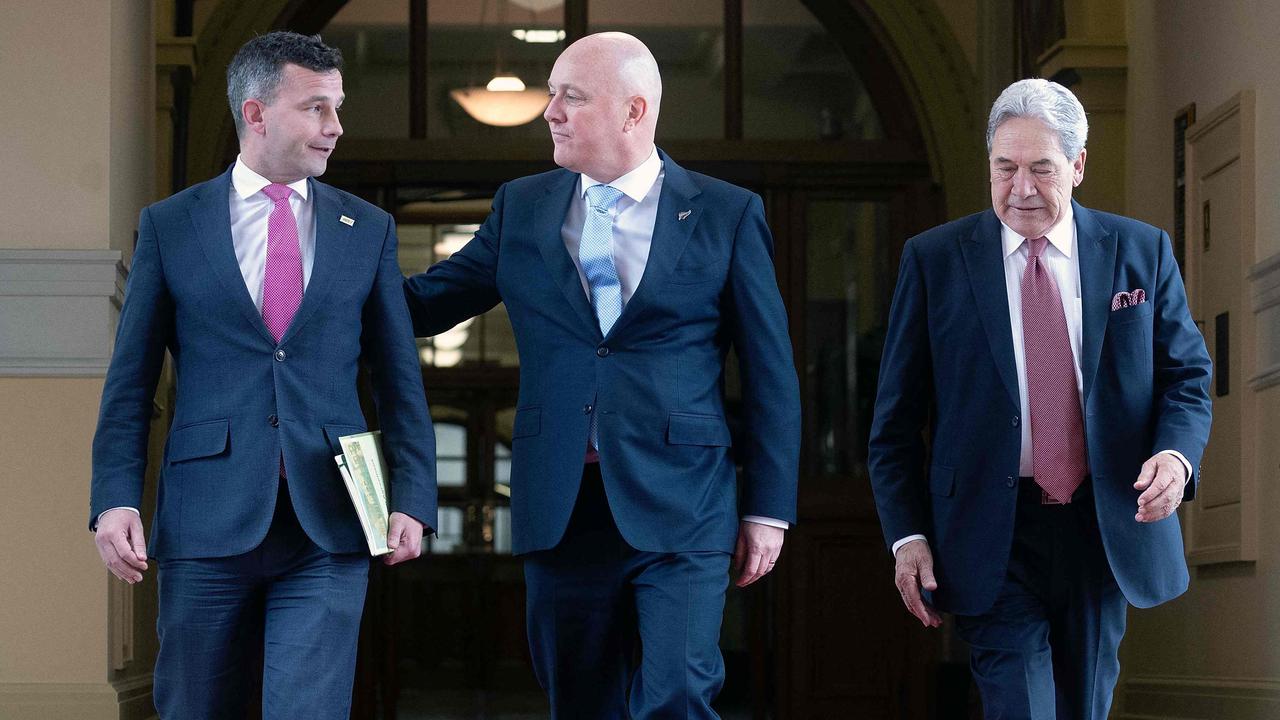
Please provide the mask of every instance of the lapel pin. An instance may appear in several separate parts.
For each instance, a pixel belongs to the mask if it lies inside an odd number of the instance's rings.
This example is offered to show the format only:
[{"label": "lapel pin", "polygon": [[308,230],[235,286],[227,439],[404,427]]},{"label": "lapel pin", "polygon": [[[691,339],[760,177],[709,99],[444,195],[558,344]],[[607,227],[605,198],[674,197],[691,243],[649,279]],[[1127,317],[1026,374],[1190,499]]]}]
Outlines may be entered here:
[{"label": "lapel pin", "polygon": [[677,217],[678,221],[682,221],[688,218],[691,214],[692,210],[686,210],[679,213]]},{"label": "lapel pin", "polygon": [[340,218],[340,222],[348,226],[354,226],[354,219],[343,214]]}]

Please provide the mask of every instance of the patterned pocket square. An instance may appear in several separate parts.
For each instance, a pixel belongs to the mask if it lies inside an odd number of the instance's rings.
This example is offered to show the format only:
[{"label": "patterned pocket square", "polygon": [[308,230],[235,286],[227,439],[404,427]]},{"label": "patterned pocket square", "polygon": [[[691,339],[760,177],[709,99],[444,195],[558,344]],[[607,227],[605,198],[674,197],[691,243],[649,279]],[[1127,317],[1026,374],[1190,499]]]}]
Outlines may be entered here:
[{"label": "patterned pocket square", "polygon": [[1111,306],[1111,311],[1116,311],[1125,308],[1131,307],[1146,302],[1146,295],[1143,289],[1139,288],[1129,292],[1119,292],[1113,298]]}]

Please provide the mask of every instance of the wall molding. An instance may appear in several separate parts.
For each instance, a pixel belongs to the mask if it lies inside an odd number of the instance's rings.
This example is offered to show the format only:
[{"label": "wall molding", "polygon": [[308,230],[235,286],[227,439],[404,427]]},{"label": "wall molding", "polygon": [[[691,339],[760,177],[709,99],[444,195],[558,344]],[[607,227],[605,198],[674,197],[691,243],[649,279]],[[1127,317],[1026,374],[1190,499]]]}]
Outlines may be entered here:
[{"label": "wall molding", "polygon": [[50,718],[97,718],[116,717],[119,712],[118,692],[108,682],[93,683],[0,683],[0,716],[10,720],[46,720]]},{"label": "wall molding", "polygon": [[123,300],[126,272],[121,262],[121,252],[113,250],[80,250],[0,249],[0,376],[105,377],[111,354],[116,322]]},{"label": "wall molding", "polygon": [[122,720],[148,720],[156,717],[152,699],[152,678],[149,672],[144,675],[125,679],[110,683],[34,683],[28,682],[0,683],[0,716],[8,720],[46,720],[50,718],[118,718]]},{"label": "wall molding", "polygon": [[112,684],[117,692],[119,708],[119,720],[146,720],[157,718],[153,698],[153,679],[152,674],[149,670],[143,674],[116,680]]},{"label": "wall molding", "polygon": [[[1191,315],[1201,321],[1206,345],[1215,364],[1215,376],[1210,389],[1214,394],[1214,426],[1201,464],[1203,477],[1212,479],[1196,502],[1188,505],[1184,517],[1187,560],[1193,566],[1255,561],[1259,558],[1258,531],[1260,520],[1259,479],[1246,460],[1256,457],[1258,441],[1256,389],[1250,379],[1256,374],[1255,312],[1250,308],[1248,270],[1256,254],[1256,107],[1254,90],[1244,89],[1197,119],[1186,131],[1186,285]],[[1206,244],[1205,206],[1213,206],[1212,250]],[[1230,319],[1230,335],[1219,338],[1218,316]],[[1227,395],[1216,395],[1221,378],[1235,378]]]},{"label": "wall molding", "polygon": [[1257,374],[1248,380],[1255,393],[1280,384],[1280,252],[1253,266],[1248,273],[1251,286],[1252,309],[1256,317],[1257,357]]},{"label": "wall molding", "polygon": [[1280,680],[1260,678],[1211,678],[1176,676],[1135,676],[1124,682],[1122,688],[1123,710],[1112,715],[1117,720],[1271,720],[1280,716]]}]

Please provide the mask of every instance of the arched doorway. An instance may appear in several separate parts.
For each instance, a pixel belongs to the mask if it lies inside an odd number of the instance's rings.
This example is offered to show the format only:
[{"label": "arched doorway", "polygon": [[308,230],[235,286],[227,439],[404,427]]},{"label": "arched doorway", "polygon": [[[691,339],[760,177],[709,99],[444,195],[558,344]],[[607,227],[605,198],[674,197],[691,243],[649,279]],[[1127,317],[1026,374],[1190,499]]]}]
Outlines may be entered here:
[{"label": "arched doorway", "polygon": [[[936,640],[913,629],[895,594],[865,471],[866,440],[883,330],[903,240],[944,217],[939,167],[948,141],[919,118],[926,103],[915,81],[903,80],[903,55],[884,40],[893,33],[878,21],[875,3],[846,0],[649,0],[644,20],[635,19],[634,5],[612,0],[276,0],[272,18],[266,10],[227,0],[227,28],[278,27],[320,32],[346,54],[347,134],[324,179],[392,211],[400,227],[402,268],[414,272],[444,254],[487,211],[487,200],[504,180],[554,167],[541,121],[510,129],[478,124],[452,103],[448,92],[507,65],[537,89],[562,43],[598,29],[627,29],[655,49],[667,87],[658,142],[683,165],[750,188],[763,196],[776,244],[775,267],[788,309],[805,410],[799,523],[789,534],[782,565],[769,580],[746,592],[730,593],[722,639],[729,675],[719,709],[729,718],[930,718]],[[541,717],[521,702],[539,697],[523,652],[522,574],[504,543],[503,454],[509,441],[516,359],[500,307],[448,343],[423,342],[424,375],[441,449],[442,532],[426,560],[389,572],[375,572],[361,650],[355,716],[409,718],[428,705],[436,717]],[[235,157],[230,122],[193,117],[193,148],[201,144],[197,127],[219,139],[189,161],[193,176],[201,177]],[[528,31],[551,31],[556,40],[534,48]],[[233,50],[240,42],[231,31],[215,47]]]}]

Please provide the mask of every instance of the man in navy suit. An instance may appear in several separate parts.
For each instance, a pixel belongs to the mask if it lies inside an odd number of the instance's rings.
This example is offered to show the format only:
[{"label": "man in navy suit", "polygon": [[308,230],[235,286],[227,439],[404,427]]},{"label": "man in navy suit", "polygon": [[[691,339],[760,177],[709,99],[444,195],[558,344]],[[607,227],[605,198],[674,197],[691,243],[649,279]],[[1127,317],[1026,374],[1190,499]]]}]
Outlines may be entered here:
[{"label": "man in navy suit", "polygon": [[[343,100],[340,51],[295,33],[277,32],[255,38],[242,47],[228,69],[228,93],[239,136],[241,156],[225,174],[144,209],[94,443],[91,522],[102,559],[116,576],[138,583],[150,557],[159,560],[159,652],[155,670],[154,703],[163,718],[242,718],[257,681],[247,673],[261,655],[263,718],[347,718],[369,562],[366,541],[335,465],[339,437],[367,429],[357,395],[357,365],[369,366],[389,470],[389,565],[418,556],[424,527],[436,521],[433,436],[396,257],[396,234],[387,212],[317,181],[342,131],[337,112]],[[148,549],[139,516],[154,392],[166,350],[172,355],[176,381],[174,415],[159,475],[158,502]]]},{"label": "man in navy suit", "polygon": [[[579,39],[561,54],[549,78],[550,103],[545,112],[559,170],[511,181],[498,190],[489,218],[463,250],[405,283],[417,334],[437,334],[504,301],[520,351],[520,396],[513,427],[512,502],[514,551],[525,555],[529,639],[535,668],[557,718],[709,718],[724,675],[718,640],[732,553],[740,587],[771,571],[795,512],[800,423],[797,380],[761,199],[743,189],[683,169],[653,144],[662,88],[657,66],[645,45],[627,34],[605,33]],[[742,380],[742,434],[734,439],[745,468],[739,493],[724,398],[725,355],[736,348]]]},{"label": "man in navy suit", "polygon": [[[987,132],[993,209],[940,226],[909,240],[904,249],[886,342],[870,444],[869,469],[885,537],[897,559],[896,584],[909,611],[928,627],[940,625],[939,610],[954,613],[958,633],[971,647],[971,666],[988,718],[1106,719],[1119,669],[1118,652],[1128,605],[1151,607],[1184,593],[1189,581],[1175,508],[1193,497],[1210,424],[1209,359],[1189,309],[1168,236],[1157,228],[1112,214],[1088,210],[1070,199],[1083,177],[1087,128],[1084,110],[1070,90],[1046,80],[1023,80],[1006,89],[992,107]],[[927,426],[931,440],[928,453],[922,435]]]}]

